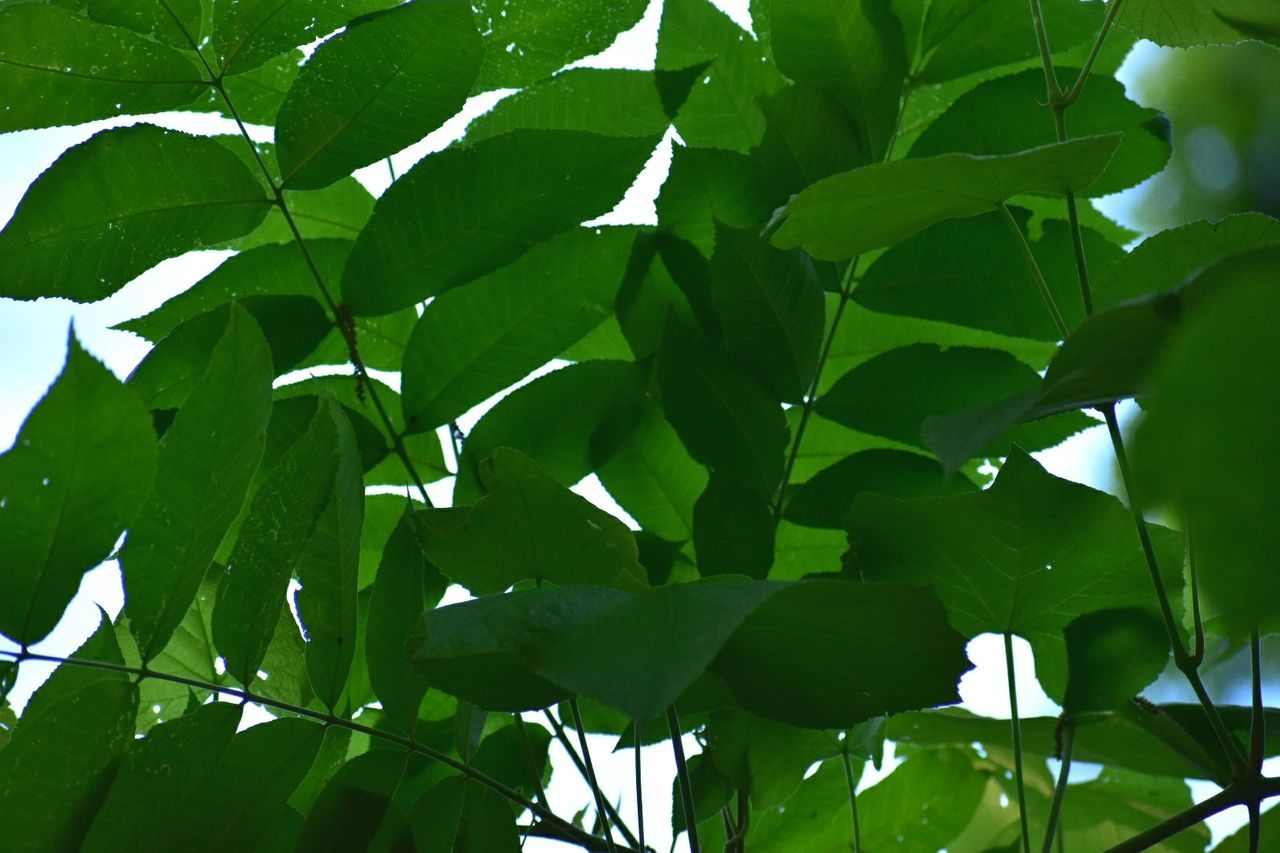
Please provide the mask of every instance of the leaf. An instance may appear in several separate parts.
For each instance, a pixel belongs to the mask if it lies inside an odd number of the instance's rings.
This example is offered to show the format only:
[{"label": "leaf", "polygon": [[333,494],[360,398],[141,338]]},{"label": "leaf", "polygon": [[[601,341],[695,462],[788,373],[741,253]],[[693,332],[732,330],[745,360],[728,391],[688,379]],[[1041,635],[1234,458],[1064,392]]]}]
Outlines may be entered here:
[{"label": "leaf", "polygon": [[1096,304],[1103,307],[1134,298],[1172,289],[1182,284],[1198,270],[1223,257],[1259,247],[1280,243],[1280,222],[1269,216],[1257,213],[1240,213],[1225,218],[1216,223],[1201,220],[1160,232],[1145,240],[1116,263],[1102,271],[1095,281],[1093,290]]},{"label": "leaf", "polygon": [[192,249],[204,248],[249,232],[265,217],[270,203],[258,181],[234,155],[215,141],[144,124],[104,131],[69,149],[32,184],[0,237],[0,253],[8,259],[3,295],[27,300],[42,296],[61,296],[86,302],[104,298],[160,261]]},{"label": "leaf", "polygon": [[343,281],[343,296],[357,315],[389,313],[466,283],[515,259],[538,243],[609,210],[622,197],[656,145],[657,139],[608,137],[574,131],[520,130],[469,146],[449,149],[427,157],[393,184],[378,201],[373,216],[355,244]]},{"label": "leaf", "polygon": [[849,4],[823,0],[774,0],[770,18],[773,50],[780,70],[799,83],[809,84],[840,100],[858,124],[862,147],[870,161],[884,160],[896,129],[900,94],[908,76],[908,60],[904,50],[902,26],[886,0],[863,0]]},{"label": "leaf", "polygon": [[271,358],[262,334],[248,313],[233,304],[222,335],[209,356],[207,366],[160,441],[156,480],[130,532],[121,556],[130,629],[145,664],[164,649],[191,604],[219,546],[243,504],[262,455],[271,409]]},{"label": "leaf", "polygon": [[477,25],[486,38],[487,50],[477,89],[521,87],[549,76],[574,61],[602,51],[612,43],[617,35],[639,21],[647,5],[641,0],[629,0],[603,5],[583,0],[538,0],[514,6],[494,0],[483,0],[476,5]]},{"label": "leaf", "polygon": [[478,73],[485,50],[468,4],[462,0],[437,0],[405,4],[352,21],[342,33],[323,43],[307,62],[280,108],[276,132],[277,154],[284,185],[297,189],[317,189],[400,150],[428,134],[461,108]]},{"label": "leaf", "polygon": [[212,46],[220,76],[240,74],[252,70],[277,55],[326,35],[355,17],[395,5],[391,0],[351,0],[336,6],[319,0],[249,0],[251,2],[215,3],[212,10]]},{"label": "leaf", "polygon": [[319,699],[331,710],[335,709],[345,686],[357,648],[357,599],[360,550],[365,500],[361,461],[350,422],[340,408],[322,398],[317,413],[327,413],[336,425],[337,465],[327,503],[315,524],[305,548],[297,561],[295,572],[301,587],[296,596],[297,613],[307,637],[306,660],[311,683]]},{"label": "leaf", "polygon": [[1086,189],[1104,172],[1119,143],[1119,134],[1081,138],[1010,154],[982,157],[956,153],[871,165],[826,178],[801,192],[786,208],[786,219],[774,237],[774,244],[784,249],[802,246],[816,258],[835,261],[898,242],[943,219],[972,216],[994,209],[1007,200],[1022,193],[1061,194]]},{"label": "leaf", "polygon": [[843,728],[885,714],[956,702],[959,677],[971,666],[964,652],[964,640],[949,624],[933,590],[900,584],[857,584],[839,580],[812,580],[784,586],[748,615],[721,650],[710,670],[726,680],[739,706],[759,716],[806,728]]},{"label": "leaf", "polygon": [[[940,222],[887,250],[865,271],[853,292],[855,302],[873,311],[924,318],[1024,338],[1057,342],[1061,335],[1047,309],[1014,236],[1000,214],[992,213]],[[1061,221],[1045,221],[1041,238],[1030,244],[1056,303],[1069,327],[1074,327],[1083,319],[1083,307],[1075,268],[1070,229]],[[1125,254],[1090,228],[1081,231],[1091,268],[1106,271]],[[1021,208],[1011,210],[1015,218],[1025,221]]]},{"label": "leaf", "polygon": [[498,729],[485,736],[471,760],[472,767],[518,790],[522,790],[533,796],[539,789],[545,776],[551,774],[547,759],[552,734],[543,726],[515,723]]},{"label": "leaf", "polygon": [[632,536],[622,523],[555,481],[524,453],[503,447],[480,464],[480,478],[489,493],[471,508],[418,511],[417,516],[424,554],[444,574],[476,595],[499,593],[522,579],[540,579],[563,585],[613,586],[634,591],[647,585]]},{"label": "leaf", "polygon": [[370,849],[376,837],[388,841],[409,830],[392,799],[404,773],[408,752],[388,749],[372,749],[346,762],[320,794],[309,813],[298,843],[300,849],[315,850],[347,850]]},{"label": "leaf", "polygon": [[[1111,496],[1052,476],[1026,454],[1014,450],[989,489],[972,495],[903,499],[863,493],[850,512],[851,547],[846,567],[864,579],[933,584],[957,629],[968,638],[986,632],[1017,634],[1029,640],[1035,650],[1040,678],[1050,695],[1061,695],[1061,631],[1074,617],[1102,609],[1153,606],[1151,583],[1128,511]],[[1173,597],[1181,587],[1180,536],[1157,526],[1151,530],[1163,582]]]},{"label": "leaf", "polygon": [[417,324],[406,350],[403,371],[405,419],[415,432],[433,428],[452,420],[561,353],[609,315],[624,272],[634,233],[629,229],[610,228],[601,233],[577,227],[534,248],[513,263],[432,301]]},{"label": "leaf", "polygon": [[197,708],[189,714],[154,727],[145,739],[133,742],[116,775],[105,802],[94,819],[83,845],[84,851],[113,851],[127,848],[138,851],[165,851],[167,817],[201,794],[203,786],[230,744],[241,719],[242,708],[234,704],[215,701]]},{"label": "leaf", "polygon": [[[137,699],[136,688],[124,673],[66,664],[59,667],[31,698],[0,757],[0,818],[6,827],[5,846],[14,851],[75,849],[104,799],[119,760],[131,746]],[[76,658],[122,664],[109,621],[104,617],[96,631],[75,654]]]},{"label": "leaf", "polygon": [[[651,137],[665,132],[674,112],[664,101],[660,73],[610,68],[570,68],[503,99],[489,112],[476,119],[467,129],[467,140],[477,141],[524,128],[592,132],[608,136]],[[672,105],[678,108],[682,95]]]},{"label": "leaf", "polygon": [[[354,178],[345,178],[321,190],[309,191],[284,190],[283,195],[300,234],[308,241],[324,238],[354,240],[372,215],[375,201],[369,192]],[[294,235],[279,208],[273,208],[261,225],[245,236],[228,242],[224,247],[243,250],[270,243],[296,243]],[[336,284],[338,276],[325,276],[326,283]]]},{"label": "leaf", "polygon": [[1134,0],[1118,17],[1119,23],[1136,35],[1167,47],[1187,47],[1210,44],[1232,45],[1244,40],[1258,37],[1259,31],[1268,28],[1274,30],[1280,26],[1280,15],[1268,0],[1174,0],[1156,3],[1151,0]]},{"label": "leaf", "polygon": [[761,385],[782,401],[800,402],[817,369],[825,322],[825,304],[822,286],[812,262],[801,252],[779,252],[752,232],[735,230],[716,224],[715,249],[710,268],[712,301],[723,325],[725,348],[751,371]]},{"label": "leaf", "polygon": [[213,624],[215,641],[227,664],[226,671],[247,687],[253,682],[274,633],[288,581],[331,494],[340,458],[340,420],[332,399],[323,402],[306,433],[291,446],[270,471],[251,502],[217,596]]},{"label": "leaf", "polygon": [[406,733],[412,734],[418,715],[418,709],[428,688],[427,680],[409,663],[406,645],[426,606],[426,584],[427,566],[418,536],[416,524],[407,506],[382,553],[373,587],[365,645],[365,652],[370,682],[388,719]]},{"label": "leaf", "polygon": [[839,741],[829,733],[799,729],[740,713],[723,712],[713,715],[707,729],[708,746],[707,754],[723,774],[749,795],[753,810],[762,811],[773,809],[784,804],[800,784],[809,767],[814,763],[837,754],[840,748]]},{"label": "leaf", "polygon": [[[807,186],[831,175],[867,164],[867,155],[860,140],[860,132],[853,118],[835,98],[810,85],[790,85],[759,101],[766,123],[762,140],[750,154],[755,173],[740,191],[759,193],[768,201],[768,213]],[[761,216],[749,224],[761,227],[768,216]],[[660,215],[660,222],[667,223],[668,217]]]},{"label": "leaf", "polygon": [[[762,227],[768,219],[774,204],[785,202],[787,195],[775,200],[769,198],[760,184],[753,161],[744,155],[717,149],[699,149],[674,145],[670,170],[655,203],[658,216],[664,230],[696,245],[705,256],[710,257],[714,248],[716,219],[729,227],[745,229]],[[767,131],[761,146],[785,144],[772,139]],[[786,190],[788,195],[811,182],[806,179]],[[823,140],[821,146],[824,150],[833,141]]]},{"label": "leaf", "polygon": [[1277,503],[1278,467],[1267,428],[1280,413],[1280,385],[1274,370],[1257,368],[1275,363],[1277,343],[1265,320],[1280,303],[1273,276],[1280,248],[1270,247],[1234,256],[1209,267],[1192,284],[1204,300],[1173,335],[1155,370],[1148,417],[1138,433],[1134,454],[1141,489],[1136,500],[1143,506],[1157,499],[1171,502],[1188,520],[1203,593],[1225,620],[1229,632],[1243,637],[1253,626],[1274,619],[1280,610],[1271,596],[1257,594],[1269,584],[1279,531],[1266,520]]},{"label": "leaf", "polygon": [[72,12],[46,3],[8,4],[0,11],[0,99],[6,106],[0,113],[0,132],[75,124],[122,115],[154,113],[178,107],[196,100],[205,88],[195,64],[176,51],[119,28],[99,25]]},{"label": "leaf", "polygon": [[[911,147],[910,157],[926,157],[958,151],[979,155],[1008,154],[1057,141],[1052,122],[1047,120],[1040,104],[1046,95],[1043,70],[1035,68],[986,81],[961,96],[926,129]],[[1078,101],[1071,110],[1071,135],[1086,136],[1122,131],[1124,135],[1105,173],[1088,188],[1087,195],[1094,197],[1110,194],[1137,184],[1161,170],[1169,159],[1170,144],[1159,114],[1127,99],[1123,85],[1111,78],[1100,75],[1088,81],[1089,96]],[[1079,74],[1076,68],[1058,68],[1059,79],[1071,81]]]},{"label": "leaf", "polygon": [[512,811],[508,803],[495,792],[463,777],[452,776],[443,780],[421,795],[410,811],[408,818],[418,849],[432,853],[516,853],[520,850],[520,840]]},{"label": "leaf", "polygon": [[643,400],[640,384],[642,376],[634,363],[615,361],[596,361],[567,366],[546,374],[511,393],[486,414],[466,437],[453,502],[458,506],[474,503],[481,495],[480,463],[502,446],[516,449],[529,456],[549,475],[563,485],[572,485],[605,463],[639,420]]},{"label": "leaf", "polygon": [[751,379],[732,366],[727,357],[678,322],[669,322],[658,357],[657,376],[665,413],[693,457],[715,471],[735,478],[767,499],[781,478],[787,435],[782,411]]},{"label": "leaf", "polygon": [[446,692],[464,698],[485,709],[514,711],[544,707],[569,696],[571,692],[538,674],[537,664],[542,647],[570,627],[626,599],[625,593],[610,588],[574,586],[531,590],[481,598],[426,611],[420,629],[409,644],[412,659],[433,685]]},{"label": "leaf", "polygon": [[839,529],[843,527],[844,518],[859,493],[868,492],[903,498],[967,493],[977,490],[972,481],[962,476],[946,476],[942,468],[932,460],[916,454],[897,450],[879,449],[855,453],[820,471],[801,485],[793,489],[786,505],[784,516],[789,520],[806,526]]},{"label": "leaf", "polygon": [[1169,661],[1169,639],[1163,622],[1152,611],[1135,608],[1117,608],[1088,613],[1074,619],[1064,630],[1068,662],[1068,680],[1063,709],[1068,713],[1112,709],[1123,705],[1156,680]]},{"label": "leaf", "polygon": [[693,509],[693,525],[692,534],[699,574],[704,577],[722,574],[735,574],[764,580],[774,559],[775,526],[771,507],[757,494],[728,476],[712,475]]},{"label": "leaf", "polygon": [[0,573],[0,632],[24,646],[42,640],[55,627],[80,586],[82,575],[109,556],[122,529],[130,523],[152,484],[156,468],[156,444],[150,417],[135,396],[69,334],[66,362],[58,378],[28,416],[11,449],[0,458],[0,553],[4,554],[5,569]]},{"label": "leaf", "polygon": [[190,49],[193,42],[198,41],[201,31],[203,10],[201,0],[168,0],[163,4],[137,4],[124,0],[88,0],[88,16],[95,21],[128,29],[181,49]]}]

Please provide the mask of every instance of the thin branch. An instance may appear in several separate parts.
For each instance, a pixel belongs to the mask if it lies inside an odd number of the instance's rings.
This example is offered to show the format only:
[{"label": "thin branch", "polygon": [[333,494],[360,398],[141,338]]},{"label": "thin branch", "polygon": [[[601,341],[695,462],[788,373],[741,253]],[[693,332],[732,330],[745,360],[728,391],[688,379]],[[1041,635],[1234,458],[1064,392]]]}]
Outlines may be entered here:
[{"label": "thin branch", "polygon": [[1064,715],[1062,722],[1061,741],[1059,756],[1061,763],[1059,774],[1052,799],[1041,853],[1051,853],[1055,836],[1061,841],[1061,825],[1060,821],[1062,802],[1065,797],[1071,767],[1075,725],[1071,715]]},{"label": "thin branch", "polygon": [[1048,102],[1054,104],[1060,101],[1062,93],[1054,67],[1040,0],[1030,0],[1030,7],[1045,78]]},{"label": "thin branch", "polygon": [[638,847],[642,850],[646,849],[645,840],[645,830],[643,792],[643,775],[641,750],[642,742],[641,728],[638,721],[633,721],[635,777],[635,791],[637,814]]},{"label": "thin branch", "polygon": [[1042,296],[1061,338],[1065,339],[1069,333],[1069,329],[1060,311],[1036,260],[1033,252],[1021,228],[1005,204],[1000,204],[999,209],[1006,223],[1017,240],[1027,266]]},{"label": "thin branch", "polygon": [[[591,774],[586,763],[572,744],[561,722],[551,713],[550,709],[544,709],[543,714],[552,728],[555,736],[584,780],[593,788],[593,797],[595,792],[591,779]],[[636,839],[612,804],[605,797],[603,801],[604,811],[602,815],[606,814],[630,845],[637,847],[641,846]]]},{"label": "thin branch", "polygon": [[683,747],[680,724],[677,710],[674,704],[667,708],[666,715],[682,796],[682,800],[689,843],[690,853],[700,853],[700,848],[697,831],[697,819],[694,803],[692,784]]},{"label": "thin branch", "polygon": [[1228,787],[1204,801],[1110,848],[1106,853],[1135,853],[1146,850],[1218,813],[1241,803],[1239,792],[1232,787]]},{"label": "thin branch", "polygon": [[1103,22],[1092,46],[1089,54],[1075,82],[1067,93],[1060,98],[1058,103],[1063,107],[1069,107],[1079,98],[1106,37],[1117,15],[1123,0],[1110,0]]},{"label": "thin branch", "polygon": [[1017,701],[1013,651],[1012,633],[1004,632],[1004,643],[1008,690],[1011,715],[1012,742],[1014,754],[1016,782],[1021,831],[1023,853],[1030,853],[1030,841],[1029,824],[1026,803],[1020,723]]},{"label": "thin branch", "polygon": [[851,759],[848,750],[847,744],[845,744],[842,755],[852,822],[853,848],[854,853],[861,853],[862,849],[860,834],[860,824],[856,796],[856,783],[854,777]]},{"label": "thin branch", "polygon": [[1263,761],[1265,754],[1265,708],[1263,700],[1263,686],[1259,628],[1255,625],[1251,633],[1250,646],[1251,654],[1252,706],[1251,711],[1250,744],[1248,766],[1250,773],[1256,776],[1261,774]]},{"label": "thin branch", "polygon": [[594,768],[588,742],[579,707],[576,697],[570,697],[569,703],[579,741],[588,781],[596,802],[597,812],[600,817],[603,828],[603,833],[610,851],[614,850],[613,834],[610,819],[605,808],[606,799],[600,786]]}]

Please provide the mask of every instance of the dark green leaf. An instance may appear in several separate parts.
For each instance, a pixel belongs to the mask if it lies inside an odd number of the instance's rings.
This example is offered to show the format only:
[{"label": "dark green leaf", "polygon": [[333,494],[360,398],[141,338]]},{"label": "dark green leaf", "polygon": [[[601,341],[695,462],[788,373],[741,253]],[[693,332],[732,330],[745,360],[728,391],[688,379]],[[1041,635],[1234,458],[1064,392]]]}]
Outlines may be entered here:
[{"label": "dark green leaf", "polygon": [[167,0],[163,3],[136,3],[129,0],[88,0],[88,15],[95,21],[129,29],[179,48],[188,50],[200,39],[204,3],[199,0]]},{"label": "dark green leaf", "polygon": [[[1154,606],[1151,583],[1128,511],[1114,498],[1080,485],[1053,477],[1028,456],[1015,450],[1003,467],[992,487],[974,495],[903,499],[863,493],[856,501],[849,517],[851,532],[850,570],[867,579],[929,583],[935,586],[957,628],[968,638],[984,632],[1014,633],[1030,640],[1037,655],[1038,674],[1050,695],[1061,695],[1064,677],[1061,630],[1076,616],[1108,608]],[[1174,597],[1182,585],[1181,537],[1155,526],[1152,533],[1164,583]]]},{"label": "dark green leaf", "polygon": [[351,0],[337,5],[319,0],[252,0],[252,2],[214,3],[212,11],[212,45],[217,67],[222,75],[233,75],[250,71],[275,56],[322,37],[341,27],[354,17],[396,5],[393,0]]},{"label": "dark green leaf", "polygon": [[[372,214],[374,206],[374,197],[354,178],[345,178],[322,190],[314,191],[283,190],[284,198],[301,235],[309,241],[321,238],[355,239]],[[229,241],[222,247],[243,250],[270,243],[295,243],[295,238],[280,210],[273,207],[261,225],[242,238]],[[335,286],[339,276],[325,276],[326,284]]]},{"label": "dark green leaf", "polygon": [[0,101],[6,105],[0,112],[0,132],[79,123],[118,116],[123,113],[144,114],[171,109],[194,101],[204,89],[200,74],[193,62],[178,52],[123,29],[96,24],[86,18],[46,3],[7,4],[0,11]]},{"label": "dark green leaf", "polygon": [[407,832],[403,818],[391,799],[402,779],[408,754],[400,750],[386,749],[373,749],[345,763],[331,780],[314,803],[302,831],[298,849],[313,851],[346,851],[372,849],[374,838],[382,837],[384,841],[394,839],[399,833],[396,829]]},{"label": "dark green leaf", "polygon": [[1258,37],[1260,31],[1280,29],[1280,14],[1269,0],[1158,0],[1134,0],[1121,10],[1118,21],[1136,35],[1167,47],[1187,47],[1210,44],[1231,45],[1244,40]]},{"label": "dark green leaf", "polygon": [[1066,712],[1108,710],[1121,706],[1154,682],[1169,662],[1170,650],[1167,632],[1160,618],[1149,610],[1133,608],[1099,610],[1078,617],[1064,628],[1068,665],[1068,681],[1063,705]]},{"label": "dark green leaf", "polygon": [[761,496],[727,476],[712,475],[693,509],[693,525],[692,534],[699,573],[704,577],[721,574],[734,574],[763,580],[774,560],[775,526],[771,508]]},{"label": "dark green leaf", "polygon": [[427,566],[417,533],[417,526],[406,507],[382,554],[373,588],[365,646],[369,680],[382,705],[385,716],[403,731],[412,733],[420,705],[428,687],[426,680],[409,662],[406,644],[426,605],[426,584]]},{"label": "dark green leaf", "polygon": [[735,230],[716,224],[715,249],[710,268],[712,301],[721,320],[726,349],[750,370],[764,388],[782,401],[800,402],[816,371],[825,323],[825,304],[822,286],[811,260],[802,253],[777,251],[754,232]]},{"label": "dark green leaf", "polygon": [[472,766],[491,777],[515,789],[521,789],[530,796],[539,790],[545,775],[549,774],[548,756],[551,734],[543,726],[517,723],[505,726],[487,735],[480,744],[471,761]]},{"label": "dark green leaf", "polygon": [[908,59],[905,53],[902,27],[886,0],[860,0],[851,4],[831,0],[773,0],[770,19],[773,48],[779,68],[793,80],[813,86],[840,100],[858,124],[863,148],[872,162],[884,159],[896,129],[900,94],[908,74]]},{"label": "dark green leaf", "polygon": [[433,300],[414,329],[404,356],[404,403],[406,420],[414,431],[428,430],[451,420],[546,363],[599,324],[611,312],[614,298],[623,276],[634,234],[630,229],[609,229],[601,233],[578,227],[534,248],[511,264]]},{"label": "dark green leaf", "polygon": [[152,484],[156,468],[156,441],[150,418],[131,390],[125,387],[70,334],[66,362],[58,378],[25,421],[12,448],[0,458],[0,553],[4,554],[4,570],[0,572],[0,632],[24,645],[40,641],[54,628],[79,587],[83,574],[108,557],[122,529],[130,523]]},{"label": "dark green leaf", "polygon": [[657,143],[655,138],[607,137],[575,131],[520,130],[470,146],[450,148],[424,159],[380,197],[371,220],[355,244],[343,281],[343,294],[356,314],[381,314],[405,307],[465,283],[516,259],[536,244],[607,211],[623,196]]},{"label": "dark green leaf", "polygon": [[[866,164],[868,158],[860,140],[860,133],[854,120],[838,101],[816,88],[804,85],[791,85],[760,101],[766,124],[764,136],[750,156],[756,173],[753,179],[746,181],[740,191],[762,193],[770,210],[785,203],[791,195],[828,176]],[[764,221],[751,222],[758,228]],[[662,221],[667,224],[667,217],[661,216]]]},{"label": "dark green leaf", "polygon": [[770,497],[781,476],[788,431],[780,408],[748,377],[732,365],[725,355],[678,322],[669,322],[656,365],[664,410],[692,456],[713,470],[734,477],[766,499]]},{"label": "dark green leaf", "polygon": [[292,445],[271,470],[253,498],[228,565],[228,571],[218,589],[213,626],[216,645],[227,661],[226,671],[247,687],[254,680],[275,630],[290,577],[333,490],[340,457],[340,413],[335,402],[328,398],[320,407],[307,432]]},{"label": "dark green leaf", "polygon": [[[774,206],[785,202],[789,194],[810,183],[809,176],[789,178],[784,195],[772,199],[758,183],[753,162],[746,156],[725,150],[689,148],[677,145],[673,147],[670,170],[656,202],[657,213],[664,230],[694,244],[707,258],[712,255],[715,239],[715,219],[732,228],[761,228],[767,221]],[[772,139],[767,133],[762,145],[789,148],[789,143]],[[822,150],[832,143],[828,140],[813,144]],[[841,163],[838,170],[851,167],[857,163]]]},{"label": "dark green leaf", "polygon": [[707,753],[722,773],[749,794],[752,808],[757,811],[773,809],[785,803],[801,782],[809,767],[814,763],[838,753],[840,746],[836,738],[829,733],[800,729],[739,713],[714,713],[707,728],[708,746]]},{"label": "dark green leaf", "polygon": [[129,535],[121,556],[130,629],[145,663],[164,649],[192,602],[220,544],[244,502],[263,451],[271,408],[271,380],[270,353],[259,329],[247,312],[233,305],[223,333],[209,356],[206,368],[161,439],[156,481]]},{"label": "dark green leaf", "polygon": [[1118,133],[1077,139],[1010,154],[983,157],[954,153],[932,157],[870,165],[827,178],[801,192],[786,208],[786,218],[773,241],[782,248],[802,246],[817,259],[838,260],[898,242],[936,222],[950,218],[973,216],[992,210],[1010,198],[1024,193],[1059,194],[1086,189],[1104,172],[1121,139]]},{"label": "dark green leaf", "polygon": [[149,125],[136,125],[102,132],[67,151],[32,184],[0,237],[0,253],[6,257],[6,277],[0,295],[26,299],[42,296],[62,296],[86,302],[104,298],[158,262],[192,249],[205,248],[248,232],[264,219],[270,204],[260,184],[235,155],[215,141]]},{"label": "dark green leaf", "polygon": [[444,574],[478,595],[501,592],[522,579],[544,579],[560,585],[597,585],[633,590],[646,586],[644,570],[637,561],[635,541],[622,523],[550,478],[533,460],[516,450],[501,448],[480,464],[480,479],[489,493],[471,508],[420,511],[417,515],[425,555]]},{"label": "dark green leaf", "polygon": [[475,81],[485,51],[466,0],[434,0],[406,4],[354,20],[342,33],[325,42],[309,59],[280,108],[276,135],[277,153],[284,184],[293,188],[319,189],[359,168],[395,153],[429,133],[460,109]]},{"label": "dark green leaf", "polygon": [[513,813],[508,803],[495,792],[463,777],[454,776],[443,780],[423,794],[411,808],[408,818],[417,848],[425,853],[517,853],[521,848]]}]

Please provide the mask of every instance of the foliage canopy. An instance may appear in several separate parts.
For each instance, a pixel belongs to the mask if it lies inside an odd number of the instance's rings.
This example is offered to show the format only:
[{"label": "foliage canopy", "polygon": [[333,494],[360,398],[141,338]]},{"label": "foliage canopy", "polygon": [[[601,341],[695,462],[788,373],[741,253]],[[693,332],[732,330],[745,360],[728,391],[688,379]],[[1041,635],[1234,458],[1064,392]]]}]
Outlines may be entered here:
[{"label": "foliage canopy", "polygon": [[[1204,850],[1203,817],[1244,803],[1252,822],[1226,849],[1258,849],[1259,804],[1280,788],[1260,767],[1280,746],[1261,695],[1260,638],[1279,629],[1280,465],[1271,434],[1279,418],[1280,225],[1256,213],[1187,225],[1122,252],[1131,235],[1085,202],[1156,175],[1170,154],[1160,116],[1131,102],[1111,75],[1138,37],[1177,47],[1278,37],[1280,19],[1271,0],[1032,0],[1025,16],[994,0],[758,0],[749,34],[705,0],[663,0],[653,71],[571,67],[641,20],[642,0],[359,0],[0,0],[0,132],[170,111],[209,111],[233,120],[240,133],[199,137],[146,122],[101,130],[66,152],[32,184],[0,236],[0,297],[102,300],[163,260],[199,249],[236,253],[184,293],[123,326],[156,344],[125,383],[69,338],[65,367],[0,463],[0,696],[26,661],[60,663],[18,716],[0,704],[0,846],[7,850],[340,849],[510,852],[533,835],[609,852],[644,848],[644,826],[626,826],[596,784],[585,732],[614,735],[627,750],[667,740],[677,754],[673,823],[696,851],[1050,850]],[[955,709],[967,640],[986,632],[1026,638],[1061,717],[996,722]],[[86,571],[112,557],[122,568],[126,606],[68,660],[40,653]],[[1100,411],[1113,442],[1127,501],[1051,476],[1030,455],[1095,424]],[[375,200],[352,175],[434,132],[475,94],[511,89],[455,143],[422,159]],[[1253,648],[1254,707],[1218,706],[1203,687],[1206,635]],[[677,138],[652,225],[582,225],[613,209],[672,128]],[[594,823],[550,811],[543,794],[554,735],[595,788]],[[1156,706],[1135,698],[1170,666],[1191,682],[1202,704]],[[856,778],[888,738],[906,762],[855,797]],[[591,474],[637,524],[633,530],[569,488]],[[566,363],[509,393],[464,433],[459,417],[556,358]],[[1136,397],[1147,411],[1134,437],[1122,435],[1114,406]],[[1072,756],[1107,767],[1089,783],[1066,783]],[[258,704],[276,719],[243,729],[241,708],[218,697]],[[1186,778],[1216,781],[1222,793],[1193,806]],[[452,504],[432,505],[425,485],[453,476]],[[245,124],[273,128],[274,144],[254,144]],[[476,597],[437,607],[450,583]],[[347,372],[315,378],[296,371],[336,363]],[[679,733],[695,734],[702,752],[685,757]],[[551,732],[519,714],[546,708]]]}]

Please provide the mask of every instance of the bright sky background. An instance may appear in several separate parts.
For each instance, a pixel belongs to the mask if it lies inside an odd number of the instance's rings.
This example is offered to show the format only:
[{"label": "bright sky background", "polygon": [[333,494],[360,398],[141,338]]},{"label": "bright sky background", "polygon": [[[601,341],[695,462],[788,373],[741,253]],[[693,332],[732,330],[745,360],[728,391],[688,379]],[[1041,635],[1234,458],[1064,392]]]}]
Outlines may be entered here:
[{"label": "bright sky background", "polygon": [[[205,276],[232,252],[193,252],[161,263],[106,300],[83,306],[61,299],[42,299],[31,303],[0,298],[0,448],[10,447],[23,421],[61,369],[65,357],[66,329],[71,321],[82,344],[123,380],[150,349],[150,344],[131,333],[112,330],[110,326],[148,312]],[[0,134],[0,223],[7,222],[29,184],[68,147],[80,143],[99,130],[144,120],[193,133],[236,133],[234,123],[210,115],[192,113],[101,121],[89,125]],[[113,560],[86,574],[79,593],[54,632],[34,650],[64,657],[78,647],[97,625],[99,605],[114,617],[124,604],[118,565]],[[1105,430],[1097,426],[1035,457],[1055,475],[1113,492],[1111,453]],[[976,713],[1005,718],[1009,716],[1002,639],[987,634],[972,641],[968,651],[976,666],[960,684],[965,706]],[[643,749],[646,781],[645,800],[647,843],[664,851],[670,844],[670,802],[674,765],[667,745]],[[652,0],[644,18],[606,51],[576,64],[598,67],[654,68],[661,1]],[[669,167],[674,134],[668,134],[625,199],[599,223],[656,224],[653,201]],[[610,753],[612,738],[593,735],[591,746],[602,786],[635,828],[632,752]],[[456,140],[471,119],[491,108],[505,93],[488,93],[471,99],[461,113],[436,132],[392,157],[397,174],[404,174],[416,161]],[[556,812],[569,817],[590,800],[590,793],[557,745],[553,746],[554,782],[547,793]],[[1023,716],[1056,715],[1060,709],[1044,695],[1035,679],[1030,647],[1018,638],[1015,653],[1020,711]],[[27,661],[9,701],[20,709],[53,667]],[[609,511],[630,520],[591,477],[574,488]],[[375,196],[386,188],[389,178],[384,162],[359,171],[356,175]],[[711,0],[744,27],[750,27],[746,0]],[[1243,821],[1228,812],[1211,822],[1217,838]],[[502,395],[497,395],[459,420],[466,430]],[[447,480],[429,487],[434,497],[446,502],[452,484]],[[1097,769],[1077,762],[1071,777],[1083,780],[1097,774]],[[529,851],[567,849],[553,842],[530,841]],[[1199,800],[1217,791],[1213,785],[1195,784],[1192,791]],[[256,140],[270,141],[271,128],[250,128]],[[1112,197],[1107,209],[1122,215],[1125,203]],[[466,593],[455,587],[445,600],[465,599]],[[864,776],[863,787],[882,776],[874,771]],[[261,712],[247,716],[253,722],[268,718]],[[685,738],[687,751],[697,751],[692,738]],[[540,719],[540,714],[528,714],[531,723]],[[1121,416],[1134,412],[1131,403]]]}]

